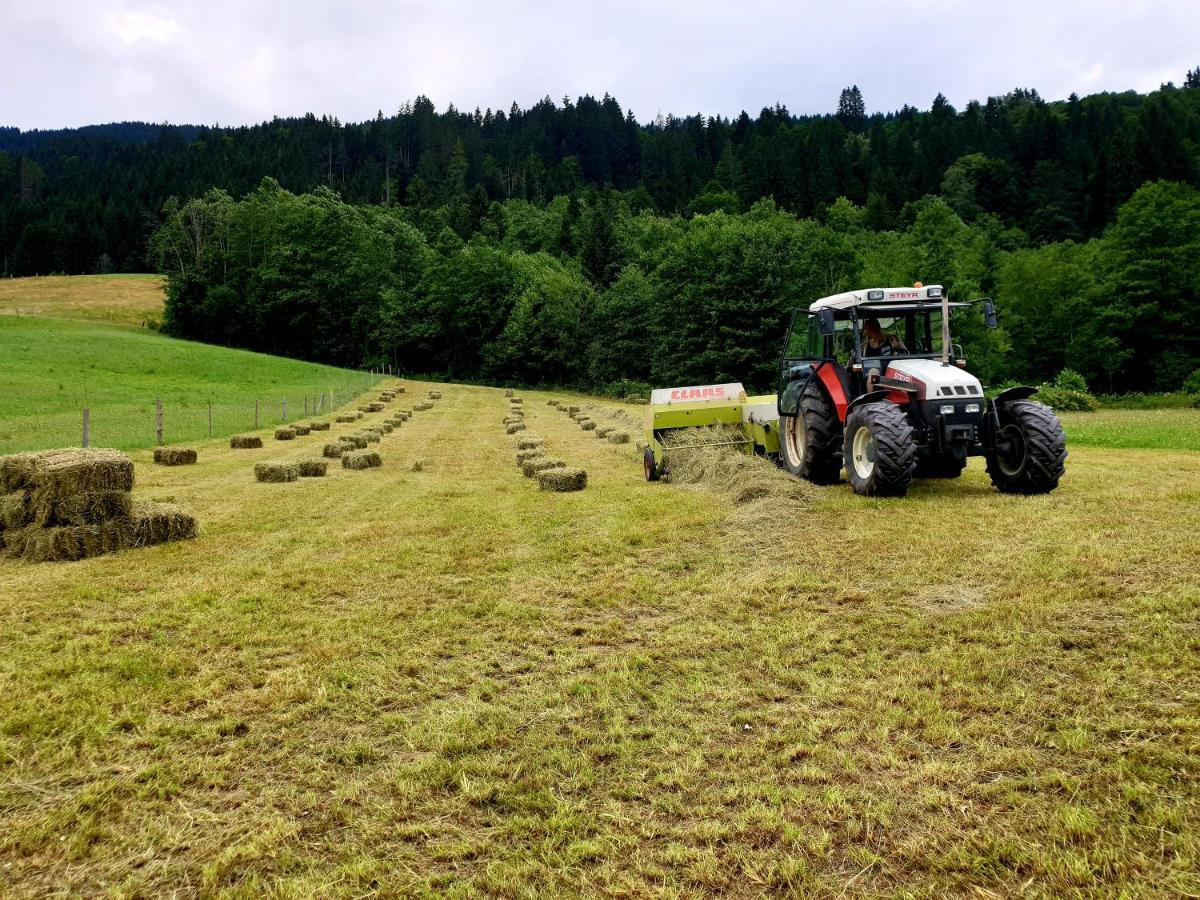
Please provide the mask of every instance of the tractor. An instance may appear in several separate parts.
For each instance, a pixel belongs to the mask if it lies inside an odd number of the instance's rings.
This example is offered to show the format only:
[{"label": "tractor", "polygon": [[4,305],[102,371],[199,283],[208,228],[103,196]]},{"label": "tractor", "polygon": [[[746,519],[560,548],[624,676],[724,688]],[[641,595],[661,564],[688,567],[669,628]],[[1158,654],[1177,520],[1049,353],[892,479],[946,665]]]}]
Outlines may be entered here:
[{"label": "tractor", "polygon": [[792,315],[779,366],[779,391],[775,397],[746,397],[739,384],[656,391],[647,415],[646,478],[656,479],[666,472],[670,429],[695,425],[740,424],[744,439],[737,441],[746,451],[775,456],[788,472],[818,484],[837,484],[844,467],[855,492],[865,496],[904,496],[915,477],[958,478],[971,456],[984,456],[991,482],[1000,492],[1026,495],[1052,492],[1062,476],[1067,453],[1062,425],[1049,407],[1032,399],[1034,387],[1012,387],[986,399],[980,380],[966,371],[960,347],[951,343],[951,312],[981,306],[986,327],[997,327],[993,301],[951,302],[940,284],[907,288],[879,288],[846,292],[821,299]]}]

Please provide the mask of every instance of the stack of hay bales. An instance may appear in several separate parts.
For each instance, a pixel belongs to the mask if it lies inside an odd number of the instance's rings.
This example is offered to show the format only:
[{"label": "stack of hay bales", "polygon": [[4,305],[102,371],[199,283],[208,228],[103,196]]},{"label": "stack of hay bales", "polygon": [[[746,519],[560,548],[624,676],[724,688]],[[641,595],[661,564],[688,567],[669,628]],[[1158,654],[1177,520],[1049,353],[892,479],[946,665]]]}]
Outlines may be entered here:
[{"label": "stack of hay bales", "polygon": [[343,468],[355,470],[361,470],[381,466],[382,462],[379,453],[374,451],[361,450],[344,453],[341,458]]},{"label": "stack of hay bales", "polygon": [[256,480],[260,482],[277,483],[292,482],[298,480],[300,474],[299,467],[296,463],[274,462],[262,462],[256,464],[254,469]]},{"label": "stack of hay bales", "polygon": [[282,427],[282,426],[275,429],[275,439],[281,441],[294,439],[296,433],[291,427]]},{"label": "stack of hay bales", "polygon": [[560,468],[565,468],[565,461],[555,458],[550,458],[540,455],[526,460],[521,464],[522,473],[525,477],[530,478],[547,469]]},{"label": "stack of hay bales", "polygon": [[392,402],[395,398],[396,394],[394,390],[386,390],[380,393],[379,400],[382,402]]},{"label": "stack of hay bales", "polygon": [[154,462],[159,465],[172,466],[196,464],[197,459],[197,451],[189,448],[165,448],[159,447],[154,450]]},{"label": "stack of hay bales", "polygon": [[544,469],[536,474],[540,491],[567,492],[583,490],[587,484],[587,473],[581,469],[561,467],[554,467]]},{"label": "stack of hay bales", "polygon": [[230,439],[230,447],[233,449],[248,449],[261,448],[263,445],[261,437],[254,435],[233,435]]},{"label": "stack of hay bales", "polygon": [[136,546],[194,537],[198,532],[195,518],[176,507],[132,502],[133,464],[125,454],[112,449],[63,449],[0,457],[0,545],[7,555],[35,561],[75,560]]}]

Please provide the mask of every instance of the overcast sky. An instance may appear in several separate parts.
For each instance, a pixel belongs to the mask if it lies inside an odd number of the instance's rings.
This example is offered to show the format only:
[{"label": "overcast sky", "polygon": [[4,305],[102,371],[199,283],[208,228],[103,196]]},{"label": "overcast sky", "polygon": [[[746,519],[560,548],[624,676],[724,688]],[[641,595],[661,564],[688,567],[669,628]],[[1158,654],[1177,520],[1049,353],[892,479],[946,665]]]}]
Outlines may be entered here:
[{"label": "overcast sky", "polygon": [[355,122],[424,93],[442,110],[451,101],[461,109],[530,105],[541,98],[610,93],[645,122],[661,112],[735,115],[779,102],[796,114],[833,111],[841,88],[857,82],[871,111],[896,109],[906,103],[925,109],[940,89],[956,106],[1019,86],[1035,87],[1047,100],[1106,90],[1152,90],[1200,63],[1200,5],[1194,0],[1096,0],[995,0],[760,2],[753,0],[610,0],[590,3],[337,0],[204,0],[150,3],[97,0],[0,0],[0,53],[5,78],[0,93],[0,125],[49,128],[124,120],[241,124],[312,111]]}]

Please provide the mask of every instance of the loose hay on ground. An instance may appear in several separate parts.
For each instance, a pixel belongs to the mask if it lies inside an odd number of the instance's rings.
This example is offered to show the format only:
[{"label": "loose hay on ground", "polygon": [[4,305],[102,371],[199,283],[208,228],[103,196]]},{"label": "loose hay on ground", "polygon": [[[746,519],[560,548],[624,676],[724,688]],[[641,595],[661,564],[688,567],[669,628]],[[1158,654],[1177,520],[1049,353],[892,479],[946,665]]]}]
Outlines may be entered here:
[{"label": "loose hay on ground", "polygon": [[581,469],[562,467],[564,468],[549,468],[537,473],[539,490],[555,492],[567,492],[583,490],[587,484],[587,473]]},{"label": "loose hay on ground", "polygon": [[736,440],[744,437],[739,428],[707,428],[683,429],[667,433],[663,438],[667,449],[668,480],[675,484],[690,485],[727,494],[734,504],[743,504],[765,498],[811,501],[819,490],[807,482],[789,475],[765,458],[751,455],[727,446],[713,446],[718,442]]},{"label": "loose hay on ground", "polygon": [[255,465],[254,471],[257,482],[278,483],[297,481],[299,477],[299,466],[294,463],[272,462],[260,462]]}]

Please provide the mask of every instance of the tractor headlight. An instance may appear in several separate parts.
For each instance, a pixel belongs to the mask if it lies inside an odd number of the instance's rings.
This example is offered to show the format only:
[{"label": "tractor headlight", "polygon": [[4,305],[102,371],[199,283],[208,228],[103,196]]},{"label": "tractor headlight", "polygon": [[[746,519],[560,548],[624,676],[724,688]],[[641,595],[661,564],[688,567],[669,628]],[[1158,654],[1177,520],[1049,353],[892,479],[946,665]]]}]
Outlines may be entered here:
[{"label": "tractor headlight", "polygon": [[965,412],[969,414],[974,413],[980,413],[980,404],[975,403],[965,405]]},{"label": "tractor headlight", "polygon": [[942,415],[953,415],[956,408],[952,405],[948,404],[939,407],[939,413]]}]

